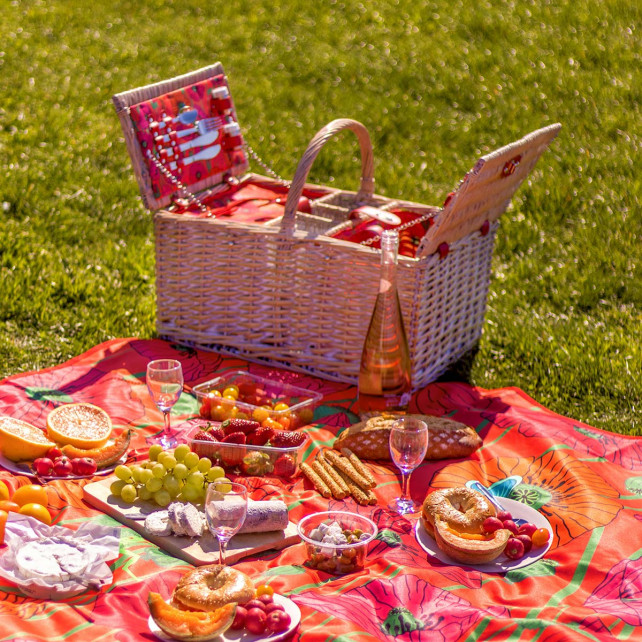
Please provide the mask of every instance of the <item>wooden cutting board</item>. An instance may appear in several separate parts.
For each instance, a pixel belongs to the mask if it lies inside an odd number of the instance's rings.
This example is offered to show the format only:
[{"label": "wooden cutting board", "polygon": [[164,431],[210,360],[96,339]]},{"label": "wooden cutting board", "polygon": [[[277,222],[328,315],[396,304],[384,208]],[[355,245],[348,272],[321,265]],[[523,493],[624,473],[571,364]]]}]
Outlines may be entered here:
[{"label": "wooden cutting board", "polygon": [[[152,536],[144,527],[144,519],[146,515],[160,509],[154,503],[138,501],[136,505],[125,504],[119,497],[112,496],[109,489],[112,482],[117,478],[111,476],[102,480],[85,485],[83,491],[85,501],[94,507],[114,518],[126,526],[134,530],[172,555],[195,565],[219,563],[219,550],[217,540],[208,531],[199,538],[172,536]],[[261,533],[236,534],[228,544],[225,558],[226,564],[232,564],[245,557],[272,549],[279,550],[300,541],[295,523],[289,522],[286,530]]]}]

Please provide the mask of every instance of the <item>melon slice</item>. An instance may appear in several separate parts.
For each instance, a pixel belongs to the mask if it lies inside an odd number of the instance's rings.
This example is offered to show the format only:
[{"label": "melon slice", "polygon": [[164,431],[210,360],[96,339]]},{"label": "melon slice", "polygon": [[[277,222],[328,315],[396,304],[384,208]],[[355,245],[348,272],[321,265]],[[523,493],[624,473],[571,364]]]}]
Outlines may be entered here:
[{"label": "melon slice", "polygon": [[44,431],[24,421],[7,416],[0,416],[0,452],[8,459],[12,461],[20,461],[31,460],[45,456],[49,449],[57,445],[48,439]]},{"label": "melon slice", "polygon": [[511,535],[510,531],[506,529],[500,529],[487,536],[480,535],[480,539],[474,538],[469,534],[458,533],[451,528],[447,522],[437,517],[435,521],[435,537],[438,547],[452,559],[467,564],[484,564],[496,559],[504,550]]},{"label": "melon slice", "polygon": [[106,444],[112,432],[112,423],[108,414],[100,408],[94,405],[86,403],[70,403],[58,407],[51,411],[47,417],[47,431],[50,438],[61,444],[68,444],[85,449],[98,448]]},{"label": "melon slice", "polygon": [[69,444],[62,447],[62,453],[71,459],[87,457],[93,459],[99,469],[109,466],[117,462],[126,452],[130,444],[132,433],[132,429],[125,429],[113,440],[101,447],[90,449],[79,448]]},{"label": "melon slice", "polygon": [[236,602],[229,603],[213,611],[187,611],[178,609],[166,602],[159,594],[150,592],[148,598],[150,613],[154,621],[164,633],[176,639],[192,642],[198,642],[222,635],[233,623],[236,611]]}]

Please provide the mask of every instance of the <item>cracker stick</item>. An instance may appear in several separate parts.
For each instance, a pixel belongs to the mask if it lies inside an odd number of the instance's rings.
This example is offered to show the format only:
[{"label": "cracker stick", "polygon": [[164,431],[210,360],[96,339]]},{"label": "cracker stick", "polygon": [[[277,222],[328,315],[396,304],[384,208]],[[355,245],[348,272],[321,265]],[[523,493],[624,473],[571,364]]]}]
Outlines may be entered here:
[{"label": "cracker stick", "polygon": [[343,448],[341,452],[347,457],[354,467],[368,482],[368,488],[376,488],[376,481],[367,465],[362,462],[357,455],[348,448]]},{"label": "cracker stick", "polygon": [[350,493],[357,503],[361,505],[368,505],[375,504],[377,500],[375,494],[370,490],[364,490],[355,483],[343,472],[339,471],[340,474],[350,489]]},{"label": "cracker stick", "polygon": [[332,496],[336,499],[343,499],[349,494],[348,491],[343,489],[328,472],[326,468],[319,460],[315,460],[312,464],[313,471],[319,476],[329,490]]},{"label": "cracker stick", "polygon": [[307,478],[311,481],[315,488],[323,497],[328,498],[332,495],[331,491],[322,479],[317,474],[311,467],[308,463],[303,463],[299,466],[301,470]]},{"label": "cracker stick", "polygon": [[324,454],[327,459],[334,468],[340,471],[363,489],[366,490],[372,487],[367,479],[359,473],[348,459],[335,451],[327,450]]},{"label": "cracker stick", "polygon": [[324,451],[320,451],[317,456],[317,462],[318,460],[325,470],[332,478],[344,491],[347,496],[350,492],[346,483],[340,475],[339,475],[337,470],[335,470],[330,462],[325,460]]}]

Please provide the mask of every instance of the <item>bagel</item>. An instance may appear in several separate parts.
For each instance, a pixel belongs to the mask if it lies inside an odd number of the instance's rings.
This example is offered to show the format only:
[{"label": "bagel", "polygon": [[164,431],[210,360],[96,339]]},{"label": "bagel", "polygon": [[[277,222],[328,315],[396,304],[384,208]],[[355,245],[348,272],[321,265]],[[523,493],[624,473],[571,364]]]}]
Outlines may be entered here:
[{"label": "bagel", "polygon": [[185,574],[179,581],[175,588],[172,599],[178,608],[182,607],[200,611],[212,611],[232,602],[243,604],[253,599],[255,593],[253,584],[248,576],[233,568],[221,565],[208,565],[199,567]]},{"label": "bagel", "polygon": [[481,494],[466,487],[455,487],[447,489],[436,490],[428,494],[423,504],[421,517],[423,525],[431,536],[435,538],[435,519],[439,517],[455,530],[462,533],[480,533],[485,519],[496,515],[496,511],[493,505]]}]

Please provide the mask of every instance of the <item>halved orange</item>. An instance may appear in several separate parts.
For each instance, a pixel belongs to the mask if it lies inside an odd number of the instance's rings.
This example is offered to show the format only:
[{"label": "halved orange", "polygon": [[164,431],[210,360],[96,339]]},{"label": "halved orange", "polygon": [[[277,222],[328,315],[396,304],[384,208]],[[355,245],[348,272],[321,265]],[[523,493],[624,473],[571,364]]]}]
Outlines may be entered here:
[{"label": "halved orange", "polygon": [[24,421],[3,415],[0,419],[0,450],[7,459],[14,461],[32,460],[39,457],[43,457],[55,444],[48,439],[44,431]]},{"label": "halved orange", "polygon": [[112,423],[108,414],[97,406],[87,403],[70,403],[58,407],[51,411],[47,418],[47,431],[50,438],[61,444],[69,444],[83,449],[98,448],[104,445],[108,440],[112,431]]}]

